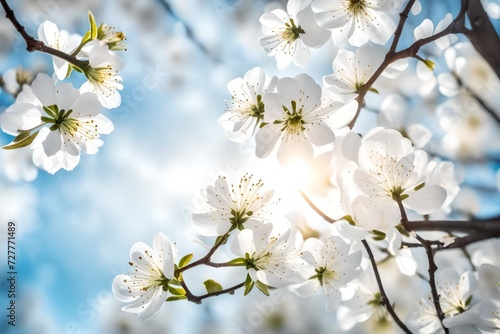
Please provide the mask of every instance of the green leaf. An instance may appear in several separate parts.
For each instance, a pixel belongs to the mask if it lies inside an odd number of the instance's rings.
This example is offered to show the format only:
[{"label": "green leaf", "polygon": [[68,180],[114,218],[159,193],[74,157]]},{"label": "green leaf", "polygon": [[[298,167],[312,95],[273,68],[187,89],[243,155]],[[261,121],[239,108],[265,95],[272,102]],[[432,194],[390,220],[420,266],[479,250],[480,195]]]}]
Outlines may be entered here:
[{"label": "green leaf", "polygon": [[222,290],[222,285],[212,279],[209,279],[202,283],[204,284],[207,291],[207,293],[211,294],[212,293],[216,293]]},{"label": "green leaf", "polygon": [[[2,147],[4,148],[2,149],[15,149],[25,147],[31,145],[31,144],[38,134],[39,131],[36,132],[27,137],[22,133],[10,144]],[[16,140],[20,135],[24,135],[23,139]]]},{"label": "green leaf", "polygon": [[190,262],[193,257],[193,253],[185,255],[182,259],[181,257],[181,260],[179,262],[179,267],[181,268],[185,266]]},{"label": "green leaf", "polygon": [[18,142],[28,137],[29,137],[30,133],[30,131],[23,131],[12,141],[14,142]]},{"label": "green leaf", "polygon": [[171,296],[166,299],[167,303],[169,301],[186,300],[187,300],[187,297],[184,295],[180,295],[178,296]]},{"label": "green leaf", "polygon": [[177,296],[181,296],[186,294],[186,291],[181,287],[174,287],[169,284],[168,287],[168,291],[173,295]]},{"label": "green leaf", "polygon": [[271,295],[269,293],[268,286],[265,284],[259,281],[258,281],[255,283],[257,287],[261,292],[267,296]]},{"label": "green leaf", "polygon": [[97,35],[97,26],[93,15],[89,10],[88,14],[88,18],[90,27],[90,36],[92,40],[96,39]]}]

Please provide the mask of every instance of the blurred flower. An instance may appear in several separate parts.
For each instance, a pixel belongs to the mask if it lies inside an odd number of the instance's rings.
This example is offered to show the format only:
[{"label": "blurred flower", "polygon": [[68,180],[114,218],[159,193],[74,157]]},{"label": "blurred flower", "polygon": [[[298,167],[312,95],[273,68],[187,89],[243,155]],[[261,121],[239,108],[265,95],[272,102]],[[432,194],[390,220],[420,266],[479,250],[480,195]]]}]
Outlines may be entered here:
[{"label": "blurred flower", "polygon": [[262,224],[237,232],[231,246],[232,252],[243,259],[249,274],[253,282],[260,282],[268,286],[276,288],[291,284],[303,282],[305,280],[303,270],[306,265],[305,261],[300,258],[303,238],[299,231],[295,228],[278,226],[275,224],[266,223],[268,224]]},{"label": "blurred flower", "polygon": [[167,297],[168,293],[169,282],[174,278],[175,264],[175,259],[177,255],[177,249],[176,244],[171,242],[163,233],[159,233],[154,236],[152,249],[147,245],[139,241],[133,245],[130,252],[130,259],[133,261],[128,263],[135,269],[132,273],[128,275],[121,274],[116,276],[113,282],[112,287],[113,293],[119,301],[130,303],[121,310],[133,313],[137,313],[141,320],[148,320],[157,314],[161,309]]},{"label": "blurred flower", "polygon": [[385,1],[383,0],[363,1],[357,0],[314,0],[311,6],[315,14],[315,17],[320,26],[331,30],[331,35],[335,45],[339,45],[347,40],[353,46],[358,47],[363,45],[370,41],[374,43],[384,45],[393,34],[396,28],[396,21],[397,13],[395,9],[394,0]]},{"label": "blurred flower", "polygon": [[[445,17],[438,23],[435,29],[433,23],[430,19],[425,19],[419,26],[414,29],[414,36],[416,40],[424,39],[431,36],[435,35],[447,28],[453,20],[452,14],[447,13]],[[440,38],[435,41],[436,45],[442,50],[447,49],[450,45],[452,43],[456,41],[457,37],[453,35],[447,35]]]},{"label": "blurred flower", "polygon": [[262,15],[260,19],[263,29],[265,35],[259,39],[259,43],[268,55],[276,57],[278,69],[282,70],[288,66],[291,61],[303,68],[308,64],[311,56],[309,47],[317,48],[322,46],[328,39],[329,33],[317,25],[310,6],[311,0],[289,0],[287,6],[287,12],[279,8],[273,10]]},{"label": "blurred flower", "polygon": [[272,221],[276,217],[275,208],[278,201],[272,202],[274,191],[270,190],[263,192],[260,191],[264,184],[262,180],[254,181],[253,175],[245,174],[240,180],[239,184],[229,183],[225,176],[219,176],[214,185],[208,185],[206,191],[206,201],[204,207],[199,211],[206,211],[199,213],[193,213],[192,218],[194,223],[198,228],[199,233],[205,236],[218,236],[223,235],[235,229],[241,230],[248,226],[252,226]]},{"label": "blurred flower", "polygon": [[226,129],[226,134],[230,139],[237,142],[243,142],[253,135],[262,123],[265,112],[265,106],[262,99],[264,95],[273,91],[276,85],[277,77],[268,77],[262,68],[256,67],[248,71],[243,78],[238,78],[234,79],[228,83],[227,87],[233,100],[226,100],[226,112],[219,118],[218,122]]},{"label": "blurred flower", "polygon": [[10,69],[5,72],[3,76],[4,87],[3,88],[5,91],[15,97],[19,94],[22,89],[24,84],[30,85],[33,80],[33,74],[25,69],[21,66],[15,69]]},{"label": "blurred flower", "polygon": [[256,136],[256,155],[261,158],[268,156],[275,146],[280,142],[277,154],[280,162],[285,164],[301,156],[307,160],[313,157],[313,144],[320,146],[332,143],[335,137],[331,127],[339,128],[348,124],[353,118],[358,104],[354,101],[344,105],[338,102],[333,102],[327,106],[321,106],[321,88],[311,77],[305,74],[300,74],[293,78],[281,78],[277,84],[276,93],[267,94],[263,99],[267,109],[264,118],[265,125],[260,129]]},{"label": "blurred flower", "polygon": [[[109,134],[113,129],[112,122],[100,113],[101,107],[94,94],[82,94],[69,83],[56,84],[48,75],[40,73],[30,86],[25,85],[23,90],[18,96],[15,103],[7,109],[0,119],[2,130],[9,134],[18,136],[7,148],[16,148],[30,146],[34,151],[34,162],[40,167],[53,174],[61,168],[71,170],[78,164],[81,150],[89,154],[95,154],[103,143],[99,136],[101,134]],[[41,129],[31,134],[29,133],[41,127]]]},{"label": "blurred flower", "polygon": [[361,253],[359,250],[349,255],[350,245],[344,242],[342,238],[330,235],[326,238],[325,243],[315,238],[310,238],[305,241],[303,247],[304,254],[303,257],[307,262],[313,266],[308,272],[309,277],[308,281],[295,287],[295,291],[300,295],[304,297],[309,297],[321,289],[325,295],[326,301],[326,311],[331,312],[335,310],[341,298],[340,288],[344,287],[349,282],[359,274],[359,266],[361,262]]},{"label": "blurred flower", "polygon": [[424,147],[429,142],[432,137],[431,131],[423,125],[419,123],[410,121],[409,118],[411,113],[407,111],[408,109],[406,102],[399,94],[389,94],[384,99],[380,107],[380,112],[377,117],[377,124],[386,128],[391,128],[397,130],[403,134],[403,136],[408,138],[411,140],[415,147],[420,148]]},{"label": "blurred flower", "polygon": [[[55,24],[49,21],[44,21],[40,26],[38,30],[38,38],[48,46],[68,54],[70,54],[77,48],[81,41],[82,37],[76,34],[69,35],[67,31],[63,30],[59,30]],[[56,56],[52,56],[53,64],[55,73],[58,79],[62,80],[66,78],[69,72],[69,64],[67,61]]]},{"label": "blurred flower", "polygon": [[117,91],[123,89],[123,86],[120,82],[122,81],[122,77],[118,75],[118,71],[122,68],[122,63],[120,59],[111,53],[106,45],[100,45],[96,44],[90,49],[89,60],[89,65],[83,69],[84,73],[88,80],[88,81],[83,84],[80,89],[81,92],[92,92],[96,94],[99,101],[104,107],[110,109],[118,107],[121,103],[121,94]]}]

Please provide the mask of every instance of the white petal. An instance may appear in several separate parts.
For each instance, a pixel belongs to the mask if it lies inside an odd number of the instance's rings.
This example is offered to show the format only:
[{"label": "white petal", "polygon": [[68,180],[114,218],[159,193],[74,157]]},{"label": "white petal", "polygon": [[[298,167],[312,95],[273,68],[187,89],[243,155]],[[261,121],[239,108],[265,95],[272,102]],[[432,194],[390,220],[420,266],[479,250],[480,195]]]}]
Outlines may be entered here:
[{"label": "white petal", "polygon": [[444,202],[447,194],[445,189],[440,186],[434,185],[426,185],[421,189],[415,192],[412,192],[407,199],[403,200],[405,205],[423,215],[432,213],[440,208]]}]

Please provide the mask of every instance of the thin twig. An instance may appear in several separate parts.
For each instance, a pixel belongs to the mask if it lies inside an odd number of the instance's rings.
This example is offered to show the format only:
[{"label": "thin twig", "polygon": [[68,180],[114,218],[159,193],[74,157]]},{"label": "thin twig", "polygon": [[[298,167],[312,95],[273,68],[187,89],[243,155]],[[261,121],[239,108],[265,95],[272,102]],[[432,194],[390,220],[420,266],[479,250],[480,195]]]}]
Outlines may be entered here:
[{"label": "thin twig", "polygon": [[184,281],[179,282],[186,292],[185,296],[186,296],[188,301],[198,304],[201,304],[203,299],[204,299],[217,296],[224,294],[234,294],[235,291],[241,288],[245,285],[245,282],[240,283],[229,288],[225,289],[219,291],[197,296],[192,293],[188,288]]},{"label": "thin twig", "polygon": [[300,194],[304,199],[309,206],[319,215],[328,222],[332,224],[338,221],[332,218],[327,215],[315,205],[303,191],[299,189],[300,190],[298,190]]},{"label": "thin twig", "polygon": [[411,332],[404,323],[400,320],[398,316],[395,312],[388,298],[383,286],[373,254],[366,240],[362,240],[362,243],[366,250],[368,254],[373,269],[380,293],[381,297],[381,301],[389,313],[402,330],[406,333],[411,334]]},{"label": "thin twig", "polygon": [[6,18],[10,20],[13,25],[23,38],[25,40],[27,47],[27,51],[32,52],[37,51],[53,55],[65,60],[83,70],[86,67],[87,63],[59,50],[53,48],[46,45],[41,41],[36,39],[27,33],[24,26],[18,21],[13,11],[8,4],[6,0],[0,0],[0,2],[6,13]]}]

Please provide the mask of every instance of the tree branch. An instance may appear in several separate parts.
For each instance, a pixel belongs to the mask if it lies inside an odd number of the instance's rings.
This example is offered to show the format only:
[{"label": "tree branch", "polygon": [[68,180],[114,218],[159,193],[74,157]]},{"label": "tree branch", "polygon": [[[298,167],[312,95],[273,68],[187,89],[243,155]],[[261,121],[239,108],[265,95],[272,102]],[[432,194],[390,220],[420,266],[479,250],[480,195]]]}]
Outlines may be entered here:
[{"label": "tree branch", "polygon": [[362,243],[366,250],[368,254],[375,276],[379,289],[381,297],[381,301],[389,313],[402,330],[406,333],[411,334],[411,332],[404,323],[400,320],[398,316],[395,312],[388,298],[383,286],[373,254],[366,240],[362,240]]},{"label": "tree branch", "polygon": [[18,21],[13,11],[8,4],[6,0],[0,0],[0,2],[6,14],[6,18],[10,20],[13,25],[20,34],[24,39],[26,43],[27,47],[27,51],[32,52],[37,51],[53,55],[65,60],[70,63],[83,70],[86,67],[87,63],[76,58],[59,50],[53,48],[46,45],[41,41],[36,39],[27,33],[24,26]]},{"label": "tree branch", "polygon": [[310,199],[301,189],[298,190],[300,194],[304,199],[309,206],[319,215],[328,222],[332,224],[338,221],[332,218],[327,215],[314,204]]}]

